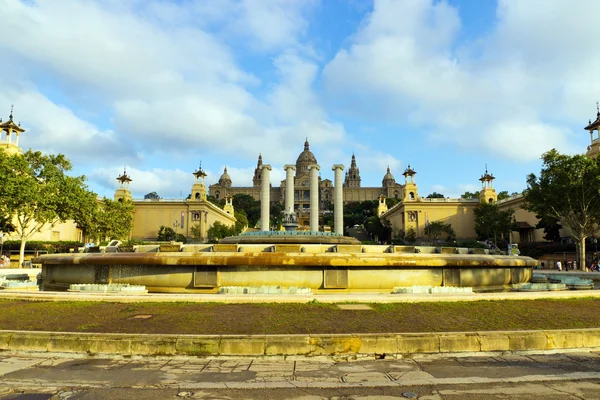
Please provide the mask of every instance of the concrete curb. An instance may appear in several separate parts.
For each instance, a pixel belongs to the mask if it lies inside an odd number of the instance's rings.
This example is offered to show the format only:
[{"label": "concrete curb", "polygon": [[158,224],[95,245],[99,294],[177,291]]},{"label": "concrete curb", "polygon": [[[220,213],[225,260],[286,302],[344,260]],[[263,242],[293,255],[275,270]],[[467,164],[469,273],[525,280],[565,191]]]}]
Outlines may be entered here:
[{"label": "concrete curb", "polygon": [[133,294],[129,295],[115,294],[68,292],[28,292],[13,290],[0,290],[0,299],[13,300],[42,301],[88,301],[126,303],[161,302],[173,302],[202,303],[211,302],[233,304],[268,303],[307,303],[313,301],[324,303],[397,303],[444,302],[515,300],[565,299],[586,298],[600,298],[600,290],[573,290],[549,292],[508,292],[474,293],[422,294],[357,293],[325,294],[294,295],[276,294],[259,294],[255,295],[229,294]]},{"label": "concrete curb", "polygon": [[16,352],[71,353],[94,355],[146,356],[284,356],[301,356],[305,357],[322,356],[375,357],[388,356],[393,357],[424,354],[530,351],[544,351],[586,348],[591,349],[600,347],[600,328],[589,329],[533,331],[453,332],[437,333],[375,334],[273,335],[176,335],[69,333],[13,331],[0,331],[0,351]]}]

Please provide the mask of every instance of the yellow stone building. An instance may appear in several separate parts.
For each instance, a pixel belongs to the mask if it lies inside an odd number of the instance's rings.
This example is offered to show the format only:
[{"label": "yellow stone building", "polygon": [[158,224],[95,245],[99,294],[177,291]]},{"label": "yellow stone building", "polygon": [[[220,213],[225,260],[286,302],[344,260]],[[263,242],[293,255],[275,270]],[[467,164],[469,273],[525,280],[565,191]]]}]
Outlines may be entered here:
[{"label": "yellow stone building", "polygon": [[117,179],[119,186],[114,195],[114,201],[131,200],[134,206],[134,217],[131,237],[135,239],[148,240],[156,240],[160,226],[171,227],[177,234],[181,234],[188,238],[193,238],[191,227],[198,225],[200,229],[200,240],[206,241],[208,237],[207,231],[216,221],[231,227],[236,221],[231,197],[226,197],[226,203],[223,210],[207,200],[206,188],[204,180],[206,176],[205,172],[200,168],[194,173],[197,181],[192,185],[191,198],[186,200],[142,199],[133,199],[129,187],[132,180],[125,171]]},{"label": "yellow stone building", "polygon": [[511,243],[543,241],[543,229],[535,229],[538,220],[534,214],[523,209],[523,195],[518,195],[502,200],[497,200],[497,194],[493,186],[494,177],[486,171],[480,178],[482,185],[479,199],[447,198],[425,198],[420,196],[415,178],[416,172],[409,165],[403,174],[405,182],[401,192],[401,201],[389,210],[380,214],[380,218],[390,221],[394,235],[414,229],[417,239],[426,238],[425,229],[428,224],[437,221],[451,225],[458,239],[476,239],[474,210],[480,202],[494,203],[498,204],[500,210],[513,209],[519,230],[511,233]]}]

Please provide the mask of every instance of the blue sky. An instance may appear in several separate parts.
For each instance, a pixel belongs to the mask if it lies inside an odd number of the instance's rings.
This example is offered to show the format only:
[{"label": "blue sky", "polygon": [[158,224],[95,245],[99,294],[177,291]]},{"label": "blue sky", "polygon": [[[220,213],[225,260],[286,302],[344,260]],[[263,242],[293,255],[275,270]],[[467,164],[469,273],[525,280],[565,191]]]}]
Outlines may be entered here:
[{"label": "blue sky", "polygon": [[135,198],[154,191],[166,199],[188,195],[200,160],[208,175],[207,184],[216,183],[226,164],[235,186],[249,186],[259,152],[271,167],[274,186],[284,178],[283,164],[294,163],[307,137],[321,167],[321,176],[332,180],[331,164],[348,164],[355,153],[364,186],[379,186],[388,165],[399,183],[408,164],[417,171],[416,181],[422,196],[436,191],[452,198],[480,188],[478,179],[486,168],[496,176],[496,190],[523,191],[527,174],[540,172],[540,155],[553,147],[567,154],[584,153],[590,139],[583,127],[596,115],[595,102],[600,96],[596,19],[600,12],[600,2],[589,0],[446,0],[147,0],[0,0],[0,48],[4,61],[0,70],[0,116],[8,118],[11,103],[15,105],[15,116],[27,131],[20,140],[21,147],[66,154],[73,162],[75,174],[86,174],[90,188],[100,195],[112,197],[120,173],[126,164]]}]

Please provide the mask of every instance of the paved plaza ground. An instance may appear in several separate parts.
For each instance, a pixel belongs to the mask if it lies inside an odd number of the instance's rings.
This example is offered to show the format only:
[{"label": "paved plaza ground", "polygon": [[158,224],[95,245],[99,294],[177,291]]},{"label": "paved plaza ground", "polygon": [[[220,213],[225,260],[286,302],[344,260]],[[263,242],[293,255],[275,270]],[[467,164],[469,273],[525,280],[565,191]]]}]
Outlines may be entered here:
[{"label": "paved plaza ground", "polygon": [[492,399],[600,399],[600,352],[580,352],[558,354],[499,354],[481,357],[427,357],[355,362],[341,362],[326,358],[288,360],[256,358],[209,359],[195,358],[110,359],[92,358],[67,358],[18,354],[0,356],[0,399],[4,400],[165,399],[329,399],[387,399],[410,398],[425,400]]}]

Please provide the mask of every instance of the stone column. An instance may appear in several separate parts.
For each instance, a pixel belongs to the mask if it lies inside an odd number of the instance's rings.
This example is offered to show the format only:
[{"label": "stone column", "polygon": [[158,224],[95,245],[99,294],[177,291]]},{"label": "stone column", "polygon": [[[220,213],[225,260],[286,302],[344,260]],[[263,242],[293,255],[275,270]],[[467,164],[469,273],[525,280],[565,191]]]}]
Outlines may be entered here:
[{"label": "stone column", "polygon": [[334,232],[338,233],[343,235],[344,231],[343,218],[343,197],[342,176],[342,172],[344,169],[344,165],[340,164],[334,164],[332,168],[334,172]]},{"label": "stone column", "polygon": [[283,167],[286,172],[286,181],[285,204],[285,208],[284,213],[290,213],[294,211],[294,194],[295,190],[294,183],[294,172],[296,169],[295,165],[291,164],[287,164]]},{"label": "stone column", "polygon": [[308,167],[310,175],[310,231],[315,232],[319,230],[319,202],[318,197],[319,192],[318,181],[318,173],[320,169],[319,165],[313,164]]},{"label": "stone column", "polygon": [[270,209],[270,171],[272,170],[271,166],[267,164],[263,164],[261,168],[261,192],[260,196],[261,206],[261,231],[269,231],[270,229],[269,221]]}]

